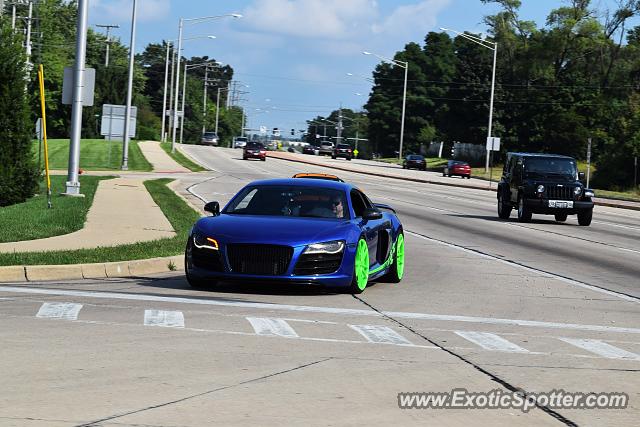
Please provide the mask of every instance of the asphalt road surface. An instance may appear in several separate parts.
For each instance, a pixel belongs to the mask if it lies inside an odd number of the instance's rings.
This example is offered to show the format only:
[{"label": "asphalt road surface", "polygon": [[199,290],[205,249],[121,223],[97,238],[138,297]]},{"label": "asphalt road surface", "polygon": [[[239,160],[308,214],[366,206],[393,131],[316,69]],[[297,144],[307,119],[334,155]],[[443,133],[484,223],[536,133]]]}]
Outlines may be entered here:
[{"label": "asphalt road surface", "polygon": [[[290,286],[225,285],[209,291],[190,290],[181,273],[139,279],[8,285],[0,287],[0,365],[3,386],[0,395],[0,425],[82,426],[327,425],[612,425],[638,425],[640,411],[640,213],[596,206],[591,227],[578,227],[575,217],[562,224],[540,215],[530,225],[497,219],[494,193],[339,172],[341,178],[356,183],[372,200],[393,205],[406,228],[406,276],[400,284],[377,283],[358,296]],[[398,392],[447,392],[462,388],[477,392],[522,390],[528,394],[553,391],[626,393],[629,398],[626,409],[556,408],[543,404],[526,412],[517,409],[399,409]],[[202,205],[204,200],[225,202],[250,180],[332,170],[273,159],[262,162],[241,160],[241,151],[207,147],[187,147],[188,152],[215,171],[182,179],[183,194],[194,204]]]}]

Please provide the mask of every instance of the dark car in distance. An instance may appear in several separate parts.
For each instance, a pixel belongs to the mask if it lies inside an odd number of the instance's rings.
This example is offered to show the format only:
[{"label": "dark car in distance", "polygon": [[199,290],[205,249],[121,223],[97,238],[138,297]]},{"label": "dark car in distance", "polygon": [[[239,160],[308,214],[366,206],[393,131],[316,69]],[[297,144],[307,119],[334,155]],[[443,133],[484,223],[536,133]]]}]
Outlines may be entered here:
[{"label": "dark car in distance", "polygon": [[351,160],[353,155],[351,147],[349,144],[342,143],[338,143],[340,144],[337,144],[333,151],[332,155],[332,159],[341,158],[339,157],[344,158],[349,161]]},{"label": "dark car in distance", "polygon": [[562,222],[566,221],[568,215],[577,215],[579,226],[589,226],[592,220],[594,191],[585,187],[582,182],[585,173],[578,172],[575,159],[566,156],[547,154],[517,153],[508,153],[501,180],[498,185],[497,197],[498,215],[501,219],[508,219],[512,210],[517,209],[519,222],[530,222],[533,214],[555,215],[555,221]]},{"label": "dark car in distance", "polygon": [[471,168],[469,164],[465,162],[456,160],[449,160],[443,170],[443,176],[447,177],[456,176],[460,176],[463,178],[471,179]]},{"label": "dark car in distance", "polygon": [[318,154],[318,148],[317,146],[309,145],[305,145],[302,150],[303,154],[315,155]]},{"label": "dark car in distance", "polygon": [[421,155],[417,155],[414,154],[406,156],[403,162],[403,169],[415,169],[422,170],[426,171],[427,165],[426,159]]},{"label": "dark car in distance", "polygon": [[204,132],[201,139],[201,145],[218,146],[219,139],[217,134],[214,132]]},{"label": "dark car in distance", "polygon": [[243,150],[243,160],[254,159],[258,159],[262,161],[266,161],[266,150],[265,146],[261,143],[257,142],[250,142],[246,144]]}]

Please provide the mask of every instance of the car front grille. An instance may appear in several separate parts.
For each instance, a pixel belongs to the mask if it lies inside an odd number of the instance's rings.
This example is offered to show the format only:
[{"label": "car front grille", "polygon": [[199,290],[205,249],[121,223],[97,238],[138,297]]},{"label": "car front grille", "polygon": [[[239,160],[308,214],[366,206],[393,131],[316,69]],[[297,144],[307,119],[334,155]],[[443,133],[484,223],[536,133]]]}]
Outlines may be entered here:
[{"label": "car front grille", "polygon": [[254,275],[283,275],[287,270],[293,254],[293,248],[286,246],[270,245],[248,244],[232,244],[227,246],[227,254],[231,270],[236,273]]},{"label": "car front grille", "polygon": [[191,253],[193,265],[198,268],[206,269],[211,271],[222,272],[224,271],[222,262],[219,251],[216,251],[208,249],[200,249],[193,247]]},{"label": "car front grille", "polygon": [[339,268],[342,261],[343,253],[337,254],[317,254],[301,255],[294,269],[294,275],[309,275],[330,274],[336,272]]},{"label": "car front grille", "polygon": [[548,199],[555,200],[573,200],[573,187],[565,186],[550,186],[546,188],[546,195]]}]

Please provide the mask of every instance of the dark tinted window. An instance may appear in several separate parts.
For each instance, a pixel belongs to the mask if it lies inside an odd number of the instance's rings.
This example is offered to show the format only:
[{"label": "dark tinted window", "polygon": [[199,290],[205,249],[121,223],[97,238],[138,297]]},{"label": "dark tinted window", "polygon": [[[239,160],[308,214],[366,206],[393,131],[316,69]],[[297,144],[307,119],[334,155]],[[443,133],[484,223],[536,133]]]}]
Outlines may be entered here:
[{"label": "dark tinted window", "polygon": [[342,149],[350,149],[350,145],[346,144],[338,144],[337,148]]},{"label": "dark tinted window", "polygon": [[265,146],[261,143],[257,142],[249,142],[248,144],[247,142],[246,148],[255,149],[263,149],[264,147]]},{"label": "dark tinted window", "polygon": [[204,137],[210,138],[213,137],[217,137],[217,134],[214,132],[205,132],[204,135]]},{"label": "dark tinted window", "polygon": [[247,187],[237,194],[223,212],[227,214],[262,215],[271,216],[300,217],[334,218],[341,219],[349,218],[346,202],[346,195],[343,191],[330,188],[294,186],[275,186],[266,185]]},{"label": "dark tinted window", "polygon": [[367,204],[360,193],[356,190],[351,190],[351,199],[354,211],[356,217],[361,217],[364,211],[367,207]]},{"label": "dark tinted window", "polygon": [[577,168],[574,159],[554,158],[534,157],[526,158],[524,163],[525,171],[530,174],[553,175],[569,176],[573,177],[577,176]]},{"label": "dark tinted window", "polygon": [[410,155],[406,158],[409,160],[423,160],[424,158],[423,156],[419,155]]}]

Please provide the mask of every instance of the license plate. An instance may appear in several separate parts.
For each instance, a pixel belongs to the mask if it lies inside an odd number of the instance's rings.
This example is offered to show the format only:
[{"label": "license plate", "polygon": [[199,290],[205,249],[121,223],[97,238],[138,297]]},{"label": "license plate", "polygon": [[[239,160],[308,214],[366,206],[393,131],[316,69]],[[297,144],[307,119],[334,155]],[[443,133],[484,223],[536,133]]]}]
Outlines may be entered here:
[{"label": "license plate", "polygon": [[573,208],[573,201],[561,201],[549,200],[549,207],[552,208],[558,208],[562,209]]}]

